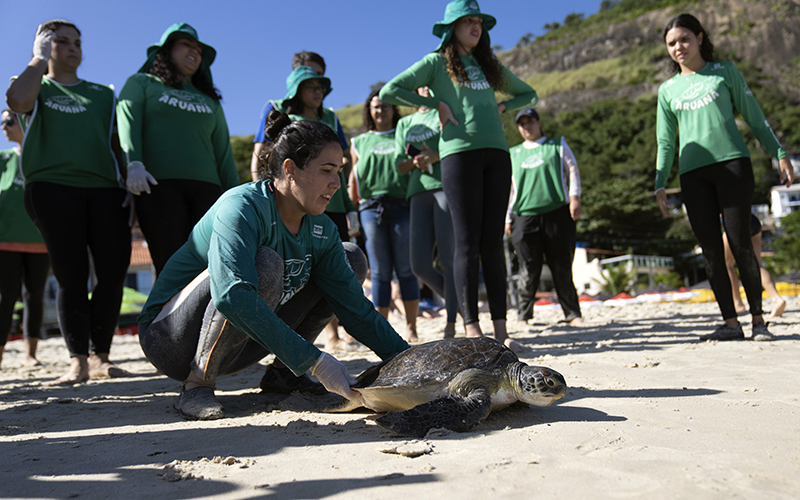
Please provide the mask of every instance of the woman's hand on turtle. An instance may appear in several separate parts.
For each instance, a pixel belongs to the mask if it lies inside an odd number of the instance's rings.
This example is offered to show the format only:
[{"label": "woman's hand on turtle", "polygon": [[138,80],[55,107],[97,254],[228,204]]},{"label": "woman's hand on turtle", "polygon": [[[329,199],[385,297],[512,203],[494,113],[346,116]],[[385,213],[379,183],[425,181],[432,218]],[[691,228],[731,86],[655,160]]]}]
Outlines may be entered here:
[{"label": "woman's hand on turtle", "polygon": [[54,31],[50,30],[44,30],[41,25],[39,25],[33,46],[33,57],[40,59],[46,62],[49,60],[51,53],[52,41],[55,37]]},{"label": "woman's hand on turtle", "polygon": [[439,119],[440,123],[440,129],[444,129],[448,122],[452,122],[455,126],[459,125],[458,121],[454,117],[450,108],[444,101],[440,101],[438,108]]},{"label": "woman's hand on turtle", "polygon": [[322,353],[315,364],[311,367],[311,374],[318,379],[329,392],[333,392],[342,396],[350,400],[357,400],[362,399],[360,395],[349,388],[356,382],[349,374],[346,367],[334,357],[327,353]]},{"label": "woman's hand on turtle", "polygon": [[793,182],[794,178],[794,171],[793,166],[791,162],[787,156],[779,160],[779,164],[780,178],[782,184],[784,184],[787,188],[791,186]]},{"label": "woman's hand on turtle", "polygon": [[667,200],[665,189],[657,189],[656,193],[656,201],[659,208],[663,216],[667,218],[671,217],[669,210],[669,204]]}]

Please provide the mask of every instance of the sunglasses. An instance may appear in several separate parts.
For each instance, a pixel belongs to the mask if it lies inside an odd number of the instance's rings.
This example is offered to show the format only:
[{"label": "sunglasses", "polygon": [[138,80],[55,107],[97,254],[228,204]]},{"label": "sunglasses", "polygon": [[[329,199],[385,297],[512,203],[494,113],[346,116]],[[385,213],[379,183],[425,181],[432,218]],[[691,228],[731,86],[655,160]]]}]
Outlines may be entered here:
[{"label": "sunglasses", "polygon": [[319,92],[324,93],[325,89],[325,87],[318,85],[309,84],[304,86],[304,89],[312,93],[314,93]]},{"label": "sunglasses", "polygon": [[16,122],[16,118],[14,117],[10,117],[0,122],[0,126],[5,127],[9,127],[13,126]]}]

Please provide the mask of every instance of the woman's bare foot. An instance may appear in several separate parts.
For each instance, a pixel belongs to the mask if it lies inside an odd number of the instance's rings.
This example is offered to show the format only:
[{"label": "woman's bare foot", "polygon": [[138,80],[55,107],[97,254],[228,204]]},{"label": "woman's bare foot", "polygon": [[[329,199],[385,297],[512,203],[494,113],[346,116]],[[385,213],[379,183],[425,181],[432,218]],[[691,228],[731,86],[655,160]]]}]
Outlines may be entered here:
[{"label": "woman's bare foot", "polygon": [[90,356],[88,360],[89,368],[89,376],[92,378],[115,378],[132,376],[130,373],[118,367],[111,362],[110,361],[107,353],[102,354],[94,354]]},{"label": "woman's bare foot", "polygon": [[513,352],[518,354],[524,352],[528,350],[528,348],[510,338],[506,338],[503,344]]},{"label": "woman's bare foot", "polygon": [[454,338],[456,334],[456,330],[455,323],[448,322],[445,327],[444,332],[444,338],[446,339],[450,338]]},{"label": "woman's bare foot", "polygon": [[31,357],[27,356],[23,364],[26,367],[32,367],[41,366],[44,364],[34,357]]},{"label": "woman's bare foot", "polygon": [[407,325],[405,340],[409,343],[415,343],[419,342],[419,339],[416,331],[416,327],[414,325],[413,329],[410,325]]},{"label": "woman's bare foot", "polygon": [[775,306],[767,320],[771,320],[775,318],[782,317],[784,311],[786,306],[786,300],[780,299]]},{"label": "woman's bare foot", "polygon": [[582,317],[577,317],[569,321],[569,325],[573,327],[581,327],[585,325],[584,321],[583,321]]},{"label": "woman's bare foot", "polygon": [[742,304],[741,301],[739,304],[735,304],[735,310],[737,314],[740,314],[746,312],[746,307],[743,302]]},{"label": "woman's bare foot", "polygon": [[474,338],[483,337],[483,334],[481,330],[478,321],[473,323],[467,324],[465,326],[465,334],[467,338]]},{"label": "woman's bare foot", "polygon": [[88,380],[90,376],[89,371],[88,356],[84,355],[76,355],[71,358],[69,371],[57,379],[46,383],[45,385],[72,385],[84,382]]}]

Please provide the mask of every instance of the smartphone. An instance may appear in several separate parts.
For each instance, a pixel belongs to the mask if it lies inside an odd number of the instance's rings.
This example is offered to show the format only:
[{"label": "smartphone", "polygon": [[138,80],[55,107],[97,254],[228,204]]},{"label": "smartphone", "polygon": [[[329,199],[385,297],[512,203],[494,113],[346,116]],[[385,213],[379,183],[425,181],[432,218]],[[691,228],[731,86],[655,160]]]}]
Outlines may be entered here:
[{"label": "smartphone", "polygon": [[408,143],[405,149],[405,153],[412,158],[418,155],[421,151],[410,143]]}]

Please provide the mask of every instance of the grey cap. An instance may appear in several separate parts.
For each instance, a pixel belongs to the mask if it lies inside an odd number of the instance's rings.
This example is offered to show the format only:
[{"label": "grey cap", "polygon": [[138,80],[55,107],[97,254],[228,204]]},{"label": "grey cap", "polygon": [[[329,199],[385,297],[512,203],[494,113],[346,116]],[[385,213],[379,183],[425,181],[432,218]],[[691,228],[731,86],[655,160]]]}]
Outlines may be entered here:
[{"label": "grey cap", "polygon": [[517,114],[515,119],[515,123],[517,123],[521,117],[526,116],[528,116],[534,119],[539,120],[539,115],[535,109],[531,108],[525,108],[527,109],[520,110]]}]

